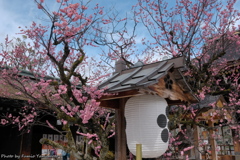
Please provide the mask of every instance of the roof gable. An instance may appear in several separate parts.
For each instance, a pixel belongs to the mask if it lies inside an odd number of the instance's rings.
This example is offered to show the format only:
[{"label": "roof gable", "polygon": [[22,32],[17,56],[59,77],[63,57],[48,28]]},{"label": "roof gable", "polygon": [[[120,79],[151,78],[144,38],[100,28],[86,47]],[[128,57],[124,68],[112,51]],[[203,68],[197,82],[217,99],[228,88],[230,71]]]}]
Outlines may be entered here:
[{"label": "roof gable", "polygon": [[[139,90],[140,92],[143,90],[148,90],[155,93],[164,98],[169,98],[173,100],[178,100],[188,102],[194,102],[198,100],[191,92],[190,88],[186,82],[180,70],[180,69],[184,68],[184,57],[179,57],[145,65],[138,65],[128,69],[124,69],[121,71],[115,72],[111,77],[101,84],[99,86],[100,89],[106,89],[105,92],[112,93],[117,93],[135,90]],[[167,76],[170,80],[165,80]],[[121,67],[124,68],[126,67]]]}]

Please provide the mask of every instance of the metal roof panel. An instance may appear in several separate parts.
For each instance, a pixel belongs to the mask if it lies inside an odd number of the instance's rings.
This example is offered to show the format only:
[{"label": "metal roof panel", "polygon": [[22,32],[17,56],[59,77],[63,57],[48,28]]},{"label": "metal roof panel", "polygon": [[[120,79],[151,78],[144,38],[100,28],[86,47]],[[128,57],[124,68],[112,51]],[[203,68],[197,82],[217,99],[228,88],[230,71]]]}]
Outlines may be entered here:
[{"label": "metal roof panel", "polygon": [[124,85],[126,86],[121,86],[114,88],[113,88],[107,91],[112,92],[116,92],[117,90],[117,92],[121,91],[130,90],[128,89],[133,87],[130,85]]},{"label": "metal roof panel", "polygon": [[118,76],[109,82],[109,83],[113,83],[115,84],[108,87],[110,91],[112,89],[110,88],[121,86],[121,84],[122,84],[127,80],[129,79],[135,74],[142,69],[141,68],[142,67],[136,68],[128,70],[127,70],[124,72],[119,76]]},{"label": "metal roof panel", "polygon": [[153,76],[157,74],[158,74],[158,70],[163,67],[166,63],[166,61],[162,62],[160,62],[144,66],[141,71],[140,71],[135,75],[128,81],[123,84],[123,85],[130,84],[141,85],[141,83],[147,83],[151,78]]},{"label": "metal roof panel", "polygon": [[157,71],[160,73],[161,72],[166,72],[167,71],[174,66],[174,63],[169,63],[165,65],[161,68],[159,68],[161,69]]},{"label": "metal roof panel", "polygon": [[130,90],[138,88],[141,86],[153,85],[151,84],[156,83],[158,82],[156,81],[165,75],[166,75],[169,70],[173,67],[175,67],[175,62],[178,68],[182,65],[181,64],[182,58],[176,58],[169,60],[161,61],[154,63],[136,67],[124,70],[120,73],[116,75],[113,76],[105,82],[100,85],[100,88],[108,87],[107,91],[110,92],[119,92],[123,90]]},{"label": "metal roof panel", "polygon": [[143,78],[144,80],[144,76],[140,76],[142,77],[134,78],[133,78],[129,80],[122,84],[122,85],[135,84],[142,80]]},{"label": "metal roof panel", "polygon": [[106,85],[113,79],[119,75],[119,73],[115,73],[108,79],[107,79],[100,84],[99,87],[100,88],[102,88],[103,85],[105,88],[105,84]]},{"label": "metal roof panel", "polygon": [[162,72],[160,73],[159,73],[154,76],[148,79],[151,81],[152,80],[157,80],[164,76],[165,75],[167,74],[163,72]]},{"label": "metal roof panel", "polygon": [[138,74],[133,75],[133,78],[145,76],[153,72],[156,68],[156,66],[157,68],[159,64],[157,63],[158,64],[150,65],[143,66],[142,70],[137,73]]}]

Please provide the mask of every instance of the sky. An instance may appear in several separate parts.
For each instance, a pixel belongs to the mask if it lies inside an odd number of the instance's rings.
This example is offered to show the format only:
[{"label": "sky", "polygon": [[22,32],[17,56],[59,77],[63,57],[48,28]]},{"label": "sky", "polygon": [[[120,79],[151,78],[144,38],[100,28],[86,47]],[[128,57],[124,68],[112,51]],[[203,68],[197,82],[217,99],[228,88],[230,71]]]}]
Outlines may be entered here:
[{"label": "sky", "polygon": [[[36,7],[34,0],[0,0],[0,23],[1,21],[0,30],[0,43],[4,41],[3,40],[6,36],[7,35],[10,37],[14,37],[19,36],[15,34],[20,32],[19,31],[19,26],[23,27],[26,26],[30,26],[33,20],[34,21],[38,23],[44,23],[42,19],[44,15],[44,13]],[[108,8],[114,6],[121,13],[129,12],[131,10],[132,6],[136,4],[138,0],[92,0],[92,4],[99,3],[100,6],[105,6],[103,7]],[[54,10],[54,9],[57,5],[56,0],[45,0],[45,2],[50,3],[48,2],[52,3],[48,6],[50,10]],[[235,6],[240,6],[240,0],[237,0],[237,5]],[[86,1],[88,0],[83,0]]]},{"label": "sky", "polygon": [[33,21],[33,19],[34,3],[30,3],[29,4],[30,0],[25,0],[23,5],[23,1],[20,1],[14,0],[12,1],[0,1],[0,15],[1,13],[0,19],[1,23],[0,28],[0,36],[1,41],[7,35],[11,36],[15,35],[15,33],[19,32],[18,26],[22,26],[29,25],[32,18]]},{"label": "sky", "polygon": [[[7,37],[8,35],[9,39],[15,38],[23,36],[19,34],[16,33],[20,33],[20,28],[18,27],[22,27],[22,28],[31,26],[31,25],[33,21],[37,23],[38,24],[46,24],[46,16],[43,12],[42,10],[38,9],[36,3],[32,0],[0,0],[0,23],[1,21],[0,30],[0,44],[4,42],[6,35]],[[137,4],[137,0],[92,0],[90,4],[99,4],[99,6],[102,6],[107,9],[108,8],[113,8],[113,7],[125,16],[125,13],[130,11],[133,5]],[[50,11],[53,11],[57,9],[58,3],[54,0],[45,0]],[[92,55],[99,52],[99,49],[91,48],[90,53]],[[89,0],[83,0],[84,2]],[[49,22],[48,25],[50,25]],[[89,51],[86,52],[89,53]]]},{"label": "sky", "polygon": [[[47,22],[43,18],[45,15],[42,11],[38,9],[34,0],[0,0],[0,23],[1,21],[0,30],[0,43],[3,43],[6,36],[8,35],[10,39],[14,37],[18,37],[21,36],[15,33],[19,33],[19,26],[23,27],[32,25],[31,24],[33,20],[34,21],[39,24],[41,23],[42,24]],[[120,12],[118,13],[124,14],[124,17],[126,12],[129,14],[133,5],[137,4],[137,0],[92,0],[92,4],[97,4],[98,2],[99,6],[104,6],[105,8],[109,8],[116,7],[114,8]],[[57,5],[56,0],[46,0],[44,1],[48,3],[48,6],[50,11],[54,11],[55,8],[56,10]],[[143,37],[150,36],[146,34],[148,33],[142,31],[146,28],[140,28],[141,32],[137,32],[138,36],[136,40],[140,42]],[[237,5],[235,6],[240,6],[240,0],[237,0]],[[174,1],[170,0],[169,3],[173,2]],[[85,1],[89,1],[87,0],[82,0]]]},{"label": "sky", "polygon": [[[32,25],[31,24],[33,20],[34,21],[38,23],[44,23],[43,19],[44,15],[44,13],[36,7],[34,0],[1,0],[0,3],[0,23],[1,21],[0,30],[0,43],[3,42],[3,41],[7,34],[10,37],[17,37],[16,33],[19,33],[19,26],[23,27]],[[92,0],[92,4],[99,3],[99,6],[103,6],[106,8],[114,6],[122,12],[125,11],[129,11],[133,5],[138,1],[136,0],[120,0],[122,1],[116,0]],[[50,2],[49,9],[53,10],[56,5],[55,0],[45,0],[46,2]],[[88,0],[83,0],[86,1]]]}]

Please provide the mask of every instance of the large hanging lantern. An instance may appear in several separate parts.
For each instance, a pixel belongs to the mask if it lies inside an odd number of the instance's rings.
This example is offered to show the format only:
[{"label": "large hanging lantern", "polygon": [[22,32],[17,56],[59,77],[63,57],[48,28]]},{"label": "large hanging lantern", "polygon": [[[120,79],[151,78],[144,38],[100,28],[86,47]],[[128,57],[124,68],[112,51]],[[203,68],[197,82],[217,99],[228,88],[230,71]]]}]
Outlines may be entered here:
[{"label": "large hanging lantern", "polygon": [[160,156],[165,153],[168,147],[169,131],[167,127],[168,120],[166,114],[166,109],[168,105],[165,99],[160,97],[156,95],[144,95],[140,96],[132,97],[127,101],[125,108],[126,126],[127,144],[129,149],[132,154],[136,155],[136,144],[142,144],[142,158],[155,158]]}]

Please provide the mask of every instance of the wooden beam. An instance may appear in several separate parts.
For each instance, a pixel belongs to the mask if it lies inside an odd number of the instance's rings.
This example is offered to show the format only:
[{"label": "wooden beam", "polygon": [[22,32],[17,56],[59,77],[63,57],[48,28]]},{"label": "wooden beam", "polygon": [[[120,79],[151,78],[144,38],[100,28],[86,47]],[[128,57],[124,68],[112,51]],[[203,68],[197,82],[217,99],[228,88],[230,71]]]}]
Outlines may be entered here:
[{"label": "wooden beam", "polygon": [[[119,99],[131,97],[135,96],[142,95],[142,93],[140,93],[136,90],[132,90],[132,91],[121,92],[115,95],[112,95],[104,96],[99,100],[98,100],[100,103],[100,107],[110,108],[113,109],[117,109],[118,107],[118,105],[117,104]],[[169,106],[170,105],[181,105],[185,103],[186,103],[188,102],[184,102],[180,100],[171,100],[167,98],[166,99],[166,100]]]},{"label": "wooden beam", "polygon": [[127,100],[126,98],[119,100],[119,105],[118,109],[116,109],[115,117],[116,121],[115,123],[116,127],[115,128],[115,160],[124,160],[128,159],[126,157],[126,132],[125,134],[126,124],[125,118],[124,116],[125,104]]},{"label": "wooden beam", "polygon": [[118,102],[119,104],[119,99],[112,99],[110,100],[101,100],[100,103],[100,107],[103,107],[113,109],[118,109],[119,107]]},{"label": "wooden beam", "polygon": [[166,102],[167,100],[168,105],[182,105],[187,103],[188,102],[184,102],[180,100],[170,100],[169,98],[165,98]]},{"label": "wooden beam", "polygon": [[134,89],[134,90],[127,91],[116,93],[110,94],[112,95],[102,96],[100,100],[101,101],[105,100],[120,99],[130,97],[140,95],[142,95],[142,93],[140,93],[138,89]]}]

